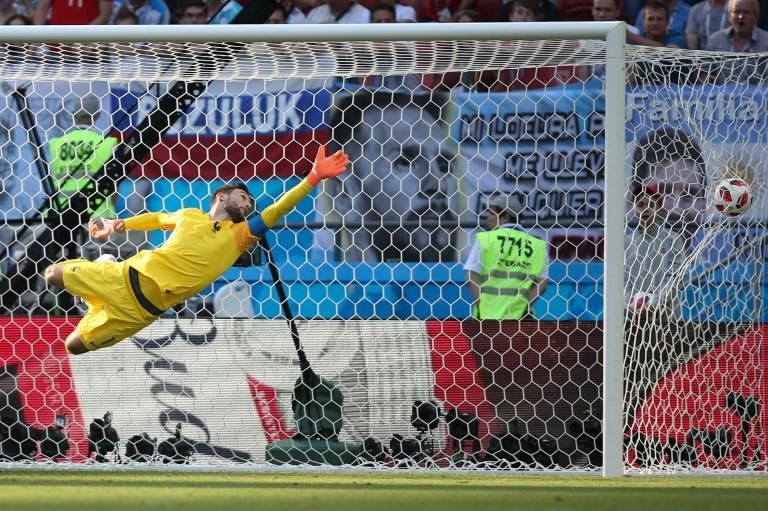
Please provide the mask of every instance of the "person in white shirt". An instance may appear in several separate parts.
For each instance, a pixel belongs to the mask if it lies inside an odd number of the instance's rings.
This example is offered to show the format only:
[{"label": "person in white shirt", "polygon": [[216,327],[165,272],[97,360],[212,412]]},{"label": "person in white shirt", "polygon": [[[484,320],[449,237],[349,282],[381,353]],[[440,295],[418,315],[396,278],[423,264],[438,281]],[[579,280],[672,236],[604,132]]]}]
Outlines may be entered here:
[{"label": "person in white shirt", "polygon": [[311,24],[331,23],[344,24],[369,23],[371,15],[369,10],[356,2],[351,0],[328,0],[328,2],[313,9],[307,16],[306,23]]},{"label": "person in white shirt", "polygon": [[317,6],[318,2],[317,0],[282,0],[278,2],[278,8],[281,8],[286,14],[285,19],[285,23],[290,24],[301,24],[306,23],[306,13],[308,10]]},{"label": "person in white shirt", "polygon": [[417,22],[417,17],[415,9],[411,6],[402,4],[395,0],[379,0],[374,5],[372,9],[372,13],[376,11],[391,8],[394,13],[395,22]]}]

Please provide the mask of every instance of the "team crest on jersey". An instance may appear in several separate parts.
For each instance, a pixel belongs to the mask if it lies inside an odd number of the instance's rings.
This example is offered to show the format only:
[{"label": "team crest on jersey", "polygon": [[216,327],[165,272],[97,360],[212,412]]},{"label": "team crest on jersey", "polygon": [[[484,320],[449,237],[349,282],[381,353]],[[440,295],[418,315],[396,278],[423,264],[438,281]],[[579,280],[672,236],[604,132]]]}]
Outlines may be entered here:
[{"label": "team crest on jersey", "polygon": [[216,221],[209,232],[209,236],[213,238],[221,229],[220,221]]}]

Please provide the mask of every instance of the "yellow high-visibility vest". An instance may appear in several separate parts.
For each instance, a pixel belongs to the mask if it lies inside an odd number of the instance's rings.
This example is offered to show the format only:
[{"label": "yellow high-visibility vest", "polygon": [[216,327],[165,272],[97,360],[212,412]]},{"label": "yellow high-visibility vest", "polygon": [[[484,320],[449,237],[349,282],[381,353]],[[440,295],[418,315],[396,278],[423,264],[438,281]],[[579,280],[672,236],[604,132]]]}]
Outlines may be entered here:
[{"label": "yellow high-visibility vest", "polygon": [[499,228],[492,231],[477,234],[481,256],[482,268],[479,302],[474,315],[479,319],[511,320],[520,319],[528,312],[531,290],[540,278],[546,265],[547,251],[546,242],[532,235],[510,228]]},{"label": "yellow high-visibility vest", "polygon": [[[68,207],[69,199],[91,183],[94,175],[108,162],[117,143],[115,137],[105,137],[94,131],[87,129],[76,129],[66,134],[52,139],[49,144],[51,159],[50,170],[56,192],[52,203],[55,210],[62,211]],[[90,212],[94,216],[115,216],[109,212],[110,206],[107,202],[96,211]]]}]

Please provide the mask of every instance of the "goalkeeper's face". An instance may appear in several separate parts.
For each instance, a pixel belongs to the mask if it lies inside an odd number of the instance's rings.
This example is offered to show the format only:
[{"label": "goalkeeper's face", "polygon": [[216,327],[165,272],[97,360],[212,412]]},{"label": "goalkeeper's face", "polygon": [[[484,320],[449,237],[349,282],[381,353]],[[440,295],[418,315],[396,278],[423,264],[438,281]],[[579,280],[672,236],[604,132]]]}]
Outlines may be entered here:
[{"label": "goalkeeper's face", "polygon": [[250,212],[253,205],[250,196],[242,190],[234,190],[226,194],[224,204],[224,210],[229,216],[234,223],[242,223]]}]

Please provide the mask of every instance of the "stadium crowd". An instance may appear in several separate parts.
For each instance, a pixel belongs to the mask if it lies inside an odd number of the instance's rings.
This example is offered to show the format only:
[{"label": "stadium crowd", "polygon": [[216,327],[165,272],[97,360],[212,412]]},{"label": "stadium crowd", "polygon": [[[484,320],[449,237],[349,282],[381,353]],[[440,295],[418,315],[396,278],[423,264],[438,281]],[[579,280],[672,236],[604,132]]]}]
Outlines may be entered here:
[{"label": "stadium crowd", "polygon": [[[581,21],[608,21],[622,19],[628,22],[628,41],[634,44],[728,51],[766,51],[768,47],[768,24],[768,0],[741,0],[729,11],[728,0],[434,0],[280,0],[278,8],[267,23],[367,23],[396,22]],[[180,24],[229,23],[243,6],[236,0],[84,0],[75,3],[62,0],[0,0],[0,24],[44,24],[61,25],[94,24]],[[754,38],[745,45],[728,46],[733,27],[737,33],[752,29]]]}]

